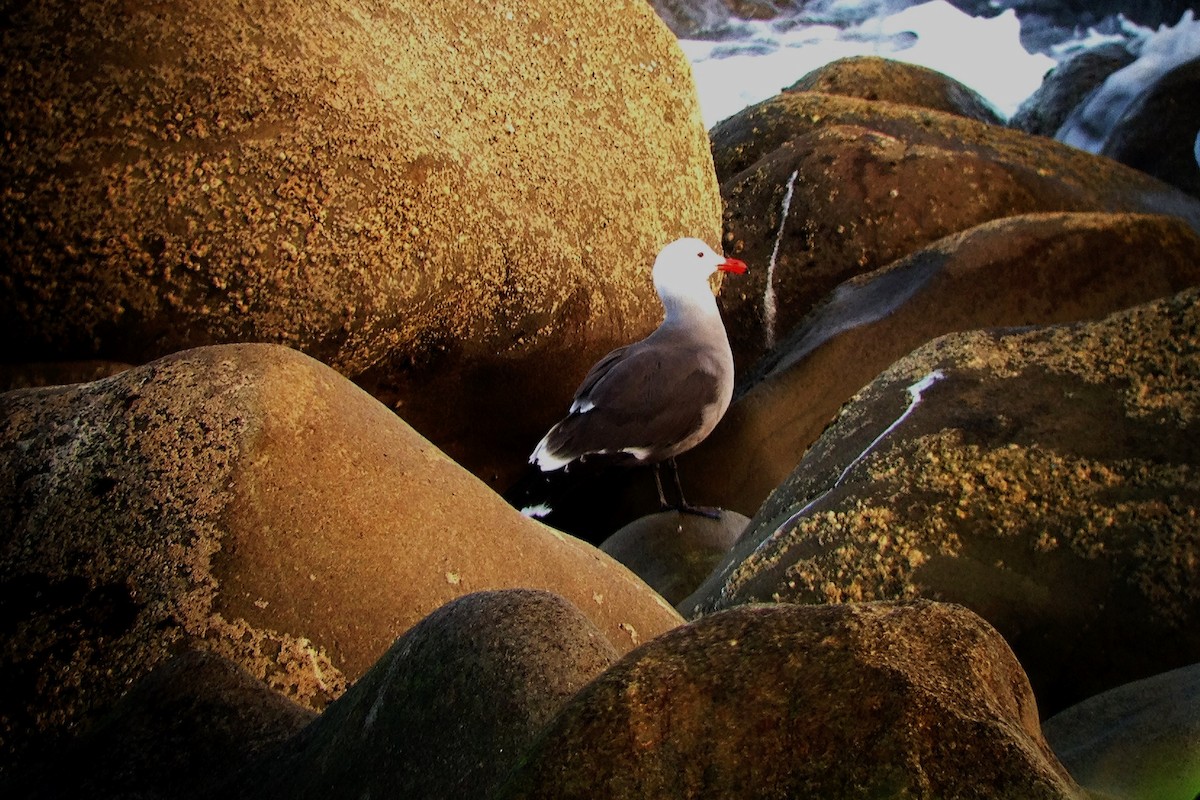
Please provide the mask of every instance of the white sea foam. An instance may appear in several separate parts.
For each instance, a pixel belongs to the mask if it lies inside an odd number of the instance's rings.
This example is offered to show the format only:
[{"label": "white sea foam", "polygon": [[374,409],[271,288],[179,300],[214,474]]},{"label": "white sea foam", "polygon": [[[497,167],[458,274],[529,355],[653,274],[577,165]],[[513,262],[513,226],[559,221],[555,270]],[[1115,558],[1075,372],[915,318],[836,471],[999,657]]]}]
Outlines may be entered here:
[{"label": "white sea foam", "polygon": [[681,40],[680,44],[693,66],[703,115],[708,127],[748,106],[766,100],[813,69],[840,58],[859,55],[877,55],[938,70],[966,84],[987,99],[1003,117],[1011,114],[1039,85],[1046,71],[1056,63],[1050,56],[1028,53],[1019,42],[1020,25],[1013,10],[989,19],[972,18],[943,0],[937,0],[894,11],[897,3],[878,3],[870,6],[881,14],[850,25],[806,24],[791,20],[739,23],[720,41]]},{"label": "white sea foam", "polygon": [[1131,46],[1141,54],[1134,62],[1110,75],[1097,91],[1071,114],[1054,137],[1065,143],[1093,153],[1101,153],[1129,110],[1146,89],[1171,70],[1200,56],[1200,22],[1195,21],[1193,11],[1187,10],[1176,26],[1159,28]]}]

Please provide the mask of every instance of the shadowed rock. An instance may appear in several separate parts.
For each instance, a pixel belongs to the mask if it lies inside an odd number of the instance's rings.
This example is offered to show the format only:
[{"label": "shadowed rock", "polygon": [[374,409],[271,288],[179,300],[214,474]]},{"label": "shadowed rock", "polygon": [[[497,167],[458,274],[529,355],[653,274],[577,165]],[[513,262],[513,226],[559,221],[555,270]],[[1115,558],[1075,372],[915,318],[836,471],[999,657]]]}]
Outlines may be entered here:
[{"label": "shadowed rock", "polygon": [[1200,790],[1200,665],[1192,665],[1112,689],[1065,710],[1044,722],[1045,738],[1075,779],[1095,796],[1117,800],[1139,800],[1143,798],[1196,798]]},{"label": "shadowed rock", "polygon": [[79,362],[53,362],[0,364],[0,393],[15,389],[51,386],[93,381],[117,374],[129,368],[130,364],[101,361],[83,361]]},{"label": "shadowed rock", "polygon": [[173,800],[191,795],[218,776],[230,774],[264,750],[299,732],[317,715],[290,702],[227,660],[209,653],[190,651],[163,664],[137,683],[109,714],[85,731],[78,740],[44,757],[42,761],[22,767],[14,781],[0,787],[8,797],[23,797],[29,800],[82,796]]},{"label": "shadowed rock", "polygon": [[1037,91],[1024,101],[1007,123],[1012,127],[1032,134],[1053,137],[1075,108],[1111,74],[1134,61],[1136,57],[1121,43],[1109,43],[1078,53],[1049,71]]},{"label": "shadowed rock", "polygon": [[249,768],[233,785],[217,788],[214,796],[267,798],[396,797],[488,797],[542,727],[582,686],[606,669],[619,655],[601,632],[573,604],[546,592],[514,590],[467,595],[437,610],[398,640],[383,658],[311,726],[264,761]]},{"label": "shadowed rock", "polygon": [[718,519],[711,519],[697,515],[668,511],[642,517],[621,528],[600,545],[600,549],[630,569],[670,603],[675,604],[687,597],[704,581],[745,529],[749,518],[734,512],[722,511]]},{"label": "shadowed rock", "polygon": [[912,605],[872,604],[820,607],[773,606],[740,608],[708,617],[668,633],[629,655],[578,694],[545,729],[497,798],[795,798],[799,797],[888,798],[916,797],[1079,798],[1083,796],[1042,740],[1029,683],[1005,642],[977,616],[957,606],[922,603]]},{"label": "shadowed rock", "polygon": [[621,653],[678,623],[678,614],[639,579],[593,548],[524,518],[375,400],[326,366],[287,348],[268,345],[232,345],[192,350],[89,384],[0,394],[0,682],[10,691],[0,696],[0,770],[19,748],[56,736],[104,709],[184,642],[226,657],[272,688],[307,707],[321,708],[370,667],[399,634],[447,601],[474,591],[519,586],[557,591],[588,615]]},{"label": "shadowed rock", "polygon": [[1144,92],[1124,114],[1115,130],[1108,136],[1101,154],[1148,173],[1195,196],[1200,197],[1200,165],[1195,154],[1195,144],[1200,125],[1200,57],[1169,71]]},{"label": "shadowed rock", "polygon": [[1200,587],[1194,567],[1200,552],[1194,508],[1200,500],[1200,446],[1194,431],[1200,411],[1200,290],[1193,289],[1095,322],[1027,330],[984,331],[943,336],[899,361],[858,394],[756,515],[746,533],[708,582],[681,606],[690,613],[757,601],[838,602],[923,596],[960,603],[982,615],[1004,635],[1027,670],[1042,709],[1051,713],[1116,685],[1200,660],[1200,644],[1188,634],[1200,615]]}]

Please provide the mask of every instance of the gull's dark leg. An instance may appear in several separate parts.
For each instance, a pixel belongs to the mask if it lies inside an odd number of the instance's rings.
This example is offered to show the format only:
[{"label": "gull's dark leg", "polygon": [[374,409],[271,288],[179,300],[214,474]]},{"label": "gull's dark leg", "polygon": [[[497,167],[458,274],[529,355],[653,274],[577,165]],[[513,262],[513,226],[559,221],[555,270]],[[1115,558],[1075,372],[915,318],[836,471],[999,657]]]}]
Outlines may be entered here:
[{"label": "gull's dark leg", "polygon": [[[661,463],[669,464],[680,503],[672,508],[682,513],[686,513],[705,517],[711,519],[720,519],[720,513],[717,509],[693,506],[686,501],[681,484],[677,466],[673,457]],[[660,502],[667,508],[660,482],[659,489]],[[656,482],[658,479],[658,473],[656,464]]]},{"label": "gull's dark leg", "polygon": [[653,471],[660,504],[660,510],[668,510],[674,508],[667,502],[662,484],[660,472],[661,470],[661,462],[656,462],[653,466]]}]

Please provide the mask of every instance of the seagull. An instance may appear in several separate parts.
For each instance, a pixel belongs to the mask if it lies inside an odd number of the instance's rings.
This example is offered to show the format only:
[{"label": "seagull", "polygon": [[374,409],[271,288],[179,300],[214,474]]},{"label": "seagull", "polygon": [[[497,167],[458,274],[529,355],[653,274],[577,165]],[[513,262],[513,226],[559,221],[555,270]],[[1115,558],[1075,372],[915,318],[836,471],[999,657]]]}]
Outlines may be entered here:
[{"label": "seagull", "polygon": [[[626,466],[653,465],[661,508],[715,517],[714,511],[689,505],[684,498],[674,459],[706,438],[730,406],[734,382],[734,366],[728,338],[708,279],[718,271],[741,274],[748,270],[745,262],[720,255],[699,238],[683,238],[666,245],[656,258],[651,277],[666,314],[661,325],[646,338],[610,352],[592,367],[578,388],[567,416],[552,427],[533,450],[528,462],[547,487],[553,478],[588,462]],[[519,508],[525,515],[541,519],[554,511],[548,500],[536,498],[526,485]],[[672,506],[665,497],[660,469],[664,463],[671,468],[679,503]]]}]

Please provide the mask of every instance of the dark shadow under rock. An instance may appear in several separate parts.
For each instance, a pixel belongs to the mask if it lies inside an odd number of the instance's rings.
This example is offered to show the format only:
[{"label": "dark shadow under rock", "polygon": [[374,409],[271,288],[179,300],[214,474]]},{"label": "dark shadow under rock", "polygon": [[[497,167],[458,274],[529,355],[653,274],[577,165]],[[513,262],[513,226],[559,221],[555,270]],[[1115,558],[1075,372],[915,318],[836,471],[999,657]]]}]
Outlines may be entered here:
[{"label": "dark shadow under rock", "polygon": [[232,663],[208,652],[190,651],[164,664],[138,683],[109,714],[75,740],[24,765],[6,785],[0,783],[0,795],[36,800],[65,797],[134,798],[141,800],[174,800],[191,795],[218,776],[234,772],[265,749],[301,731],[317,714],[288,701]]},{"label": "dark shadow under rock", "polygon": [[608,800],[693,798],[778,800],[797,798],[1082,798],[1081,793],[1043,741],[1028,681],[1003,639],[981,619],[958,606],[923,602],[804,607],[782,605],[747,607],[716,614],[670,632],[625,657],[577,695],[548,726],[497,797]]},{"label": "dark shadow under rock", "polygon": [[128,369],[131,365],[125,363],[104,361],[78,361],[70,362],[10,363],[0,365],[0,392],[18,389],[62,385],[92,381],[111,376]]},{"label": "dark shadow under rock", "polygon": [[337,797],[485,798],[515,763],[537,732],[578,690],[616,660],[617,651],[581,612],[561,597],[542,591],[511,590],[470,594],[439,608],[397,641],[382,659],[307,729],[250,768],[212,797],[318,799]]}]

